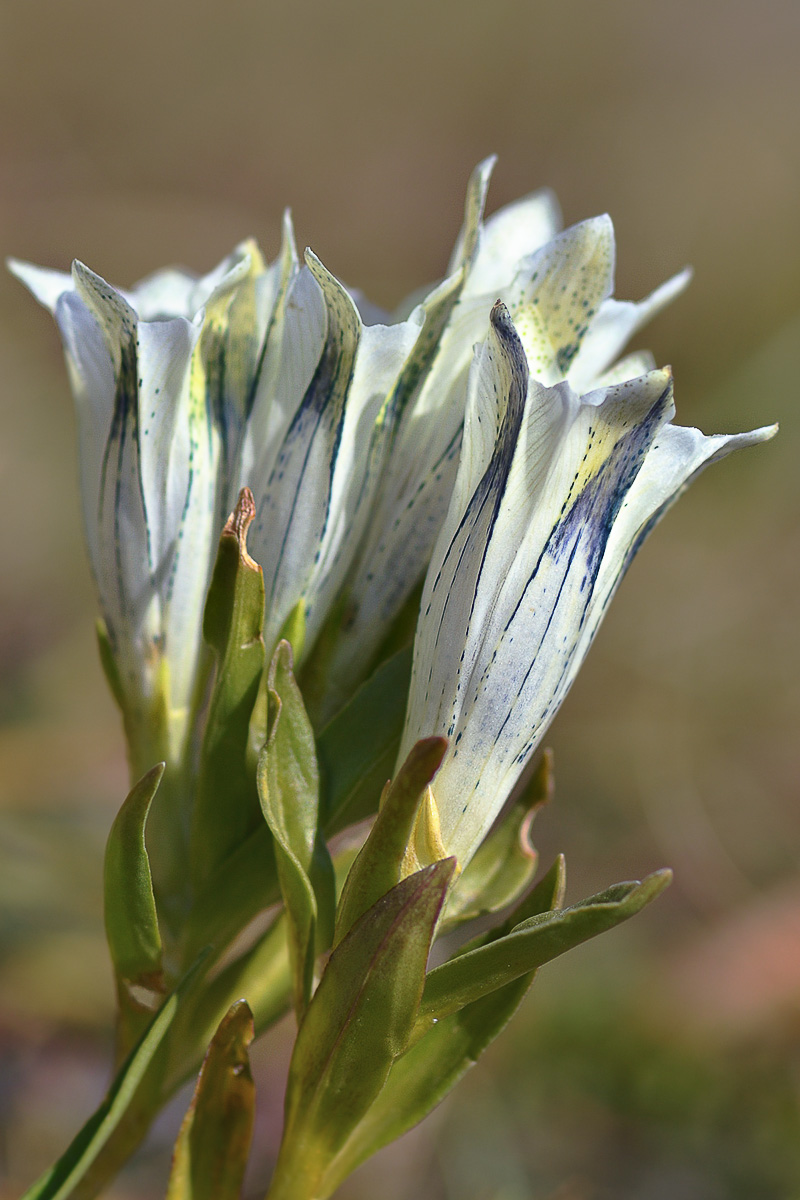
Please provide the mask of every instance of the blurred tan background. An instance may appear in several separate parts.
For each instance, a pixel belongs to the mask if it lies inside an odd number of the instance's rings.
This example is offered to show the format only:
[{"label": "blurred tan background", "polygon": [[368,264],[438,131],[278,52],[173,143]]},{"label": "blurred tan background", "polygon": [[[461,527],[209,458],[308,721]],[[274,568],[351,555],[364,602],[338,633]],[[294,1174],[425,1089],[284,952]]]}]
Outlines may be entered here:
[{"label": "blurred tan background", "polygon": [[[711,469],[655,533],[632,570],[550,739],[556,751],[557,802],[538,822],[542,855],[567,851],[571,898],[669,863],[677,882],[651,912],[545,970],[517,1023],[432,1121],[353,1179],[342,1194],[391,1200],[702,1200],[800,1197],[800,813],[797,794],[800,639],[797,628],[800,327],[800,7],[795,1],[503,0],[245,2],[194,0],[2,0],[0,10],[0,242],[5,253],[65,269],[74,255],[120,285],[173,261],[204,271],[248,233],[274,256],[283,205],[292,205],[300,242],[309,242],[329,268],[386,306],[442,272],[460,221],[466,176],[483,155],[500,154],[489,210],[545,183],[557,190],[567,223],[608,210],[618,230],[618,296],[637,299],[688,262],[697,272],[689,292],[640,339],[675,368],[679,420],[714,433],[782,421],[780,439]],[[72,414],[55,328],[17,283],[0,278],[0,671],[0,1196],[13,1196],[58,1153],[104,1091],[112,998],[100,923],[100,864],[104,837],[126,785],[120,732],[95,659],[91,586],[81,543]],[[261,1195],[280,1128],[280,1087],[266,1076],[286,1061],[286,1030],[258,1048],[259,1128],[249,1188]],[[127,1200],[163,1195],[169,1141],[181,1112],[177,1104],[113,1193]]]}]

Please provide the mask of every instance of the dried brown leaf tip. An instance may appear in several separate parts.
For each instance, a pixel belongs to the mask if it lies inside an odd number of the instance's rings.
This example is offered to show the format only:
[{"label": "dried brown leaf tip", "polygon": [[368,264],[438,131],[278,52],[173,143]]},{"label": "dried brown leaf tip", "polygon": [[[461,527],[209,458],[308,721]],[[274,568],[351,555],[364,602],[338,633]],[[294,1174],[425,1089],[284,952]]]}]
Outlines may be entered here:
[{"label": "dried brown leaf tip", "polygon": [[257,569],[258,565],[250,556],[247,549],[247,533],[256,513],[256,507],[252,492],[249,487],[245,486],[241,490],[234,510],[229,517],[222,534],[235,536],[238,542],[240,557],[246,566]]}]

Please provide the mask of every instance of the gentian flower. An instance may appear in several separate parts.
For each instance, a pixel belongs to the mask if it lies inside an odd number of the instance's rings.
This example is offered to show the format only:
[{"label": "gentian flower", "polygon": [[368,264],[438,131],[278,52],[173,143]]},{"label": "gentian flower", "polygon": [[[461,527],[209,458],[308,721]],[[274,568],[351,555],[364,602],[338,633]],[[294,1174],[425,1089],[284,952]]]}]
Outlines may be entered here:
[{"label": "gentian flower", "polygon": [[263,568],[266,596],[265,640],[269,654],[283,634],[293,642],[295,662],[299,663],[316,638],[349,569],[370,514],[378,481],[384,430],[378,418],[420,332],[423,317],[417,311],[405,322],[365,325],[352,296],[309,250],[303,268],[286,242],[278,294],[253,388],[253,399],[243,443],[240,479],[252,488],[257,512],[249,533],[250,552]]},{"label": "gentian flower", "polygon": [[260,342],[255,314],[249,324],[239,316],[235,324],[236,354],[231,353],[230,313],[237,301],[256,314],[255,282],[265,272],[257,248],[247,243],[201,280],[177,269],[157,273],[127,292],[118,291],[77,261],[70,275],[12,261],[10,268],[54,316],[61,332],[77,413],[84,523],[116,693],[124,714],[134,774],[138,775],[161,758],[178,763],[185,750],[202,652],[201,626],[205,595],[227,503],[226,459],[237,454],[225,441],[239,438],[249,384],[243,341]]},{"label": "gentian flower", "polygon": [[[564,338],[551,336],[552,320],[565,332],[583,327],[586,298],[594,291],[591,260],[556,261],[566,243],[557,241],[541,253],[555,268],[544,291],[533,286],[515,308],[515,322],[502,302],[492,308],[490,334],[477,350],[470,377],[460,464],[449,508],[426,577],[414,649],[413,673],[400,763],[419,738],[443,734],[450,746],[431,788],[443,854],[454,854],[463,868],[489,830],[563,700],[589,648],[613,594],[639,546],[669,505],[703,467],[734,449],[771,438],[774,426],[739,435],[706,437],[697,430],[674,426],[671,372],[654,370],[633,379],[603,383],[581,396],[569,380],[554,381],[570,364],[558,361]],[[571,363],[578,379],[602,369],[629,316],[615,308],[603,337],[587,337]],[[577,236],[593,240],[597,229],[591,222]],[[431,836],[418,839],[422,859]]]},{"label": "gentian flower", "polygon": [[[388,629],[422,578],[443,521],[456,477],[464,417],[467,381],[474,345],[485,337],[491,304],[500,296],[531,339],[531,370],[546,383],[568,378],[579,391],[589,390],[612,366],[630,336],[684,288],[690,274],[682,272],[638,305],[613,300],[614,232],[608,217],[586,222],[556,237],[561,222],[556,203],[549,191],[538,192],[503,208],[483,222],[485,198],[494,159],[477,167],[469,185],[464,223],[445,280],[421,301],[424,327],[398,385],[385,406],[386,459],[373,517],[347,585],[343,619],[331,663],[326,713],[330,713],[368,670]],[[649,355],[638,353],[616,365],[615,378],[631,378],[653,365]]]}]

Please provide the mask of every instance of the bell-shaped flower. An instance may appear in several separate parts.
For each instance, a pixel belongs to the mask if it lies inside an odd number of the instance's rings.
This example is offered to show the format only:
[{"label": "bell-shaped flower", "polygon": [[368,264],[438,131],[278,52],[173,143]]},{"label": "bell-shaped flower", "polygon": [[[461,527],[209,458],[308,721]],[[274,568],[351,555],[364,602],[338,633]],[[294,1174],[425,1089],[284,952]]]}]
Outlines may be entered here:
[{"label": "bell-shaped flower", "polygon": [[[161,271],[128,292],[118,291],[77,261],[69,275],[12,261],[11,269],[55,317],[62,337],[77,413],[83,510],[88,549],[105,627],[115,689],[124,714],[134,774],[139,774],[161,758],[177,762],[184,751],[202,651],[202,615],[208,581],[229,496],[225,474],[226,438],[237,437],[233,392],[246,404],[248,364],[243,341],[260,344],[258,309],[264,326],[266,303],[256,301],[254,281],[265,273],[256,248],[246,244],[201,280],[181,271]],[[237,299],[254,310],[251,323],[239,319],[235,354],[229,336],[230,309]]]},{"label": "bell-shaped flower", "polygon": [[341,587],[369,518],[379,478],[383,429],[380,416],[420,332],[421,314],[391,325],[365,325],[351,295],[309,250],[302,268],[287,240],[272,315],[261,354],[242,451],[239,481],[252,487],[257,511],[249,533],[250,552],[263,568],[266,598],[265,639],[269,653],[283,634],[292,640],[296,663],[313,644]]},{"label": "bell-shaped flower", "polygon": [[[503,303],[494,306],[488,338],[477,350],[471,373],[461,458],[452,500],[426,576],[414,649],[413,674],[400,762],[419,738],[443,734],[450,746],[432,787],[443,849],[464,867],[491,826],[565,696],[587,652],[614,591],[640,544],[665,510],[703,466],[733,450],[771,437],[774,427],[740,435],[707,437],[696,430],[673,426],[672,378],[667,369],[604,385],[580,396],[567,379],[553,382],[568,366],[557,359],[575,319],[555,306],[554,294],[596,307],[589,270],[572,277],[572,289],[553,277],[547,305],[533,286],[517,309],[518,330]],[[618,332],[593,348],[590,371],[601,370],[618,349]],[[567,235],[597,247],[596,227],[591,224]],[[631,323],[624,310],[614,310],[609,325]],[[552,261],[551,246],[542,252],[541,263]],[[546,336],[561,321],[564,331]]]},{"label": "bell-shaped flower", "polygon": [[[447,508],[455,479],[465,411],[467,380],[475,343],[485,338],[491,306],[499,296],[509,306],[528,351],[532,372],[548,383],[567,378],[579,392],[590,390],[611,368],[629,337],[685,286],[689,273],[681,273],[640,304],[612,300],[615,254],[613,228],[607,216],[585,222],[557,236],[560,221],[557,206],[549,192],[538,192],[504,208],[484,222],[482,215],[493,160],[488,160],[475,171],[468,192],[464,224],[445,281],[421,302],[425,325],[407,367],[386,407],[387,450],[381,487],[370,526],[347,586],[347,602],[331,668],[331,690],[329,711],[365,673],[387,631],[423,575]],[[652,367],[650,356],[639,352],[615,366],[615,379],[631,378]]]}]

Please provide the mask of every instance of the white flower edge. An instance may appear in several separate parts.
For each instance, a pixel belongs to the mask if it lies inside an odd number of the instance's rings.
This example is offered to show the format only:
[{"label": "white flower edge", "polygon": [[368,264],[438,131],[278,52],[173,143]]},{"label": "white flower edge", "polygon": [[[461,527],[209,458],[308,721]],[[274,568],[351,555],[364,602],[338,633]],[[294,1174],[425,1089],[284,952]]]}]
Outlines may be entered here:
[{"label": "white flower edge", "polygon": [[446,514],[457,471],[469,370],[474,344],[486,335],[490,308],[498,294],[509,306],[532,373],[547,384],[566,378],[577,391],[634,377],[653,367],[651,355],[641,351],[615,362],[627,340],[686,287],[691,273],[685,269],[638,303],[612,299],[616,250],[612,221],[604,214],[557,233],[558,210],[550,193],[537,193],[503,209],[484,222],[482,217],[491,164],[488,160],[475,171],[468,192],[464,225],[451,264],[454,273],[425,301],[426,321],[418,343],[424,345],[429,318],[436,321],[437,308],[449,304],[436,352],[393,435],[376,512],[348,585],[347,617],[338,638],[330,675],[341,690],[328,698],[328,714],[364,672],[390,626],[421,577]]},{"label": "white flower edge", "polygon": [[181,756],[202,645],[200,635],[205,594],[219,534],[220,433],[209,410],[207,391],[211,327],[218,333],[236,290],[251,270],[250,254],[242,247],[207,277],[190,283],[201,306],[190,317],[174,313],[146,319],[131,304],[138,290],[122,293],[77,261],[69,275],[11,260],[10,269],[54,315],[62,337],[77,416],[83,515],[90,561],[131,728],[143,729],[149,723],[148,712],[164,706],[169,755],[176,760]]},{"label": "white flower edge", "polygon": [[611,597],[640,544],[666,509],[705,466],[737,448],[768,440],[777,429],[773,426],[743,434],[711,436],[669,424],[674,412],[670,372],[659,371],[578,396],[566,381],[548,387],[530,378],[523,344],[503,305],[494,308],[491,333],[473,363],[461,463],[451,505],[426,578],[415,644],[411,691],[399,763],[421,736],[444,735],[450,746],[433,786],[443,845],[464,867],[487,833],[562,702],[590,646]]}]

